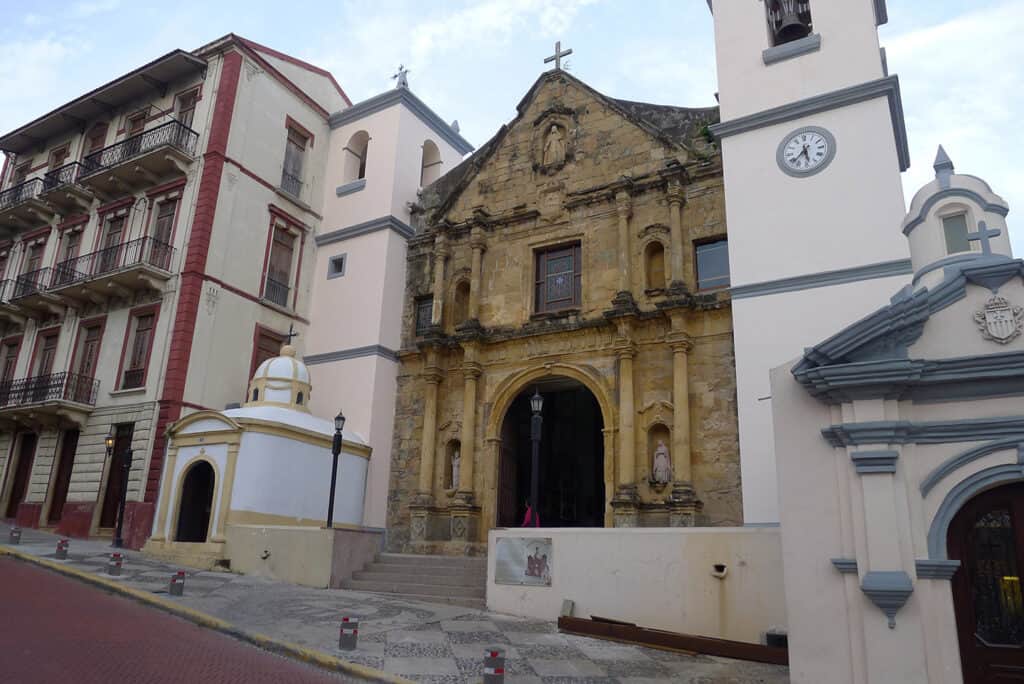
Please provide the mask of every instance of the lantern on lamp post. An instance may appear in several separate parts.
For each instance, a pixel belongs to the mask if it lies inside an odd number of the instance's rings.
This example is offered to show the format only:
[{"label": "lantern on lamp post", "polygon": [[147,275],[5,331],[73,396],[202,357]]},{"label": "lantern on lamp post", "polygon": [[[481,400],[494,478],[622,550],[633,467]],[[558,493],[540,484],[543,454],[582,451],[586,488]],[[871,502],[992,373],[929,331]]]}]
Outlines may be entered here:
[{"label": "lantern on lamp post", "polygon": [[541,415],[544,401],[538,390],[535,389],[535,393],[530,399],[532,413],[531,422],[531,434],[532,452],[531,475],[530,505],[533,515],[534,526],[538,526],[539,516],[539,453],[543,419]]}]

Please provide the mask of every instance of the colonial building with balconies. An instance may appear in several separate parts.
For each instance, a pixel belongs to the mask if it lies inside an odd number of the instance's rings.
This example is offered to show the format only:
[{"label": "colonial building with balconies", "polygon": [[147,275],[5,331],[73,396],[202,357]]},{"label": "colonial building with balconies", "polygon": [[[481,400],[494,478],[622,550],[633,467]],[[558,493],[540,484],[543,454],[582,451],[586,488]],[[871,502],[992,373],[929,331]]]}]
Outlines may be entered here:
[{"label": "colonial building with balconies", "polygon": [[[328,71],[231,34],[193,51],[176,50],[74,99],[0,138],[5,157],[0,192],[0,516],[74,536],[113,535],[122,496],[127,498],[123,520],[125,544],[138,548],[150,534],[162,475],[167,428],[187,414],[241,402],[253,370],[295,332],[294,346],[301,352],[309,333],[318,236],[326,213],[332,249],[353,238],[372,241],[364,231],[337,233],[364,218],[342,203],[344,178],[325,177],[336,167],[340,174],[350,152],[338,136],[351,133],[333,121],[352,104]],[[397,125],[364,140],[359,176],[365,186],[368,155],[373,197],[385,191],[401,213],[415,196],[416,182],[400,198],[392,189],[396,167],[382,162],[398,148],[421,146],[397,142]],[[383,273],[394,262],[398,269],[389,279],[404,281],[404,263],[355,241],[347,249],[359,262],[352,267]],[[338,281],[335,271],[321,298],[351,298],[379,308],[385,304],[351,279]],[[444,157],[452,166],[470,146],[414,97],[420,117],[447,134]],[[309,401],[313,412],[332,418],[343,399],[332,395],[330,403]],[[369,416],[350,422],[355,429],[369,432]],[[384,461],[380,497],[386,496],[387,465]],[[375,106],[363,115],[386,116]],[[391,313],[397,330],[400,305]],[[328,333],[318,346],[334,344]],[[325,326],[341,324],[325,315]]]}]

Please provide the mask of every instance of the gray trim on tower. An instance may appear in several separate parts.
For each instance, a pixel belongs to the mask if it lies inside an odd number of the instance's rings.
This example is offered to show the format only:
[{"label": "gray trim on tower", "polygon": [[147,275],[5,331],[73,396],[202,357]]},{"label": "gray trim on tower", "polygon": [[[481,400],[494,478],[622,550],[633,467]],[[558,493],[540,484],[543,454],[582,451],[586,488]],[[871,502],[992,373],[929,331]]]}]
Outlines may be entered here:
[{"label": "gray trim on tower", "polygon": [[894,450],[880,450],[878,451],[864,451],[854,452],[850,454],[856,473],[860,475],[879,473],[896,473],[896,466],[899,456],[899,452]]},{"label": "gray trim on tower", "polygon": [[408,239],[415,235],[414,229],[393,216],[389,215],[319,235],[315,237],[316,246],[323,246],[355,237],[389,229],[394,231],[403,238]]},{"label": "gray trim on tower", "polygon": [[765,49],[762,54],[763,61],[765,65],[769,65],[812,52],[820,50],[821,46],[821,38],[820,34],[811,34],[803,38]]},{"label": "gray trim on tower", "polygon": [[910,166],[909,150],[898,76],[892,75],[883,78],[797,101],[711,126],[710,131],[719,139],[809,116],[841,107],[853,105],[885,96],[888,101],[900,170],[905,172]]},{"label": "gray trim on tower", "polygon": [[396,351],[381,345],[369,345],[366,346],[316,354],[307,355],[302,359],[306,365],[314,365],[370,356],[379,356],[388,360],[398,362],[398,355]]},{"label": "gray trim on tower", "polygon": [[858,574],[858,565],[856,559],[844,558],[831,558],[831,562],[838,572],[845,574]]},{"label": "gray trim on tower", "polygon": [[990,442],[970,449],[948,459],[932,470],[921,483],[919,487],[922,497],[926,497],[936,485],[948,475],[962,467],[972,462],[990,454],[1009,449],[1017,449],[1018,453],[1017,459],[1018,463],[1024,464],[1024,441],[1014,438],[1013,439]]},{"label": "gray trim on tower", "polygon": [[915,563],[916,574],[918,579],[924,579],[951,580],[957,570],[961,565],[960,560],[943,560],[917,559]]},{"label": "gray trim on tower", "polygon": [[882,25],[888,23],[888,18],[886,0],[873,0],[876,22],[876,26]]},{"label": "gray trim on tower", "polygon": [[895,629],[895,616],[913,593],[913,585],[908,574],[903,571],[868,571],[861,581],[861,590],[876,606],[884,612],[888,619],[888,625],[891,629]]},{"label": "gray trim on tower", "polygon": [[821,430],[823,436],[834,447],[880,444],[939,444],[981,440],[1001,437],[1024,440],[1024,416],[1012,416],[913,423],[909,421],[878,421],[836,424]]},{"label": "gray trim on tower", "polygon": [[1005,218],[1010,210],[1008,206],[988,202],[983,196],[971,190],[964,188],[948,188],[932,195],[923,204],[914,218],[906,221],[902,229],[905,236],[909,235],[912,230],[926,220],[928,214],[935,204],[951,197],[961,197],[969,199],[977,203],[984,211],[994,213]]},{"label": "gray trim on tower", "polygon": [[946,542],[950,523],[965,503],[979,493],[1004,484],[1024,481],[1024,464],[1018,463],[992,467],[973,474],[955,486],[946,496],[933,517],[928,534],[928,551],[930,560],[947,560],[948,552]]},{"label": "gray trim on tower", "polygon": [[453,129],[407,88],[402,87],[390,90],[356,104],[349,108],[332,114],[329,119],[330,128],[335,129],[364,117],[378,112],[400,103],[404,105],[424,123],[460,153],[464,155],[473,151],[474,147]]},{"label": "gray trim on tower", "polygon": [[911,259],[901,259],[854,267],[808,274],[732,287],[730,291],[733,300],[830,286],[886,277],[908,275],[912,273]]},{"label": "gray trim on tower", "polygon": [[361,178],[342,185],[336,188],[336,196],[340,197],[360,191],[364,189],[366,185],[366,178]]}]

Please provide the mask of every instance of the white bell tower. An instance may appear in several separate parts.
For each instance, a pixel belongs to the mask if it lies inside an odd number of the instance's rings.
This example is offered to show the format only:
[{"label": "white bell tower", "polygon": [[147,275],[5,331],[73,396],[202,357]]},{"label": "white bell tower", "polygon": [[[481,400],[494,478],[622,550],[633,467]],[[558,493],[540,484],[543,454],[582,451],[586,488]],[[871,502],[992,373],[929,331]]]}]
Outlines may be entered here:
[{"label": "white bell tower", "polygon": [[778,522],[778,505],[769,380],[770,369],[798,356],[803,347],[865,315],[908,281],[911,270],[907,247],[898,229],[905,212],[900,173],[910,165],[898,79],[888,74],[876,27],[887,20],[885,0],[708,0],[714,16],[721,122],[712,128],[722,145],[733,306],[744,516],[746,524]]}]

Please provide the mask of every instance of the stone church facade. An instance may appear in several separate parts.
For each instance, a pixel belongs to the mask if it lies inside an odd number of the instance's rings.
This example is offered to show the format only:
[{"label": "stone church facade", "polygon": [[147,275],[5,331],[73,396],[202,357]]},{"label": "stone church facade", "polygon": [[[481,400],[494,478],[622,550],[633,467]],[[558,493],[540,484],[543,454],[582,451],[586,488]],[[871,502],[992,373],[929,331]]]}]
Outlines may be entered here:
[{"label": "stone church facade", "polygon": [[521,525],[531,483],[530,396],[543,397],[538,508],[543,526],[601,527],[731,525],[742,523],[732,335],[721,158],[706,136],[707,126],[717,121],[717,108],[691,109],[612,100],[557,68],[542,75],[518,106],[518,115],[476,153],[424,191],[414,211],[418,234],[410,240],[388,512],[389,544],[395,551],[483,553],[489,528]]}]

